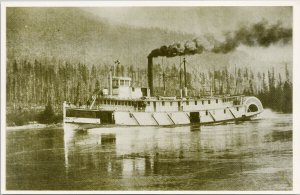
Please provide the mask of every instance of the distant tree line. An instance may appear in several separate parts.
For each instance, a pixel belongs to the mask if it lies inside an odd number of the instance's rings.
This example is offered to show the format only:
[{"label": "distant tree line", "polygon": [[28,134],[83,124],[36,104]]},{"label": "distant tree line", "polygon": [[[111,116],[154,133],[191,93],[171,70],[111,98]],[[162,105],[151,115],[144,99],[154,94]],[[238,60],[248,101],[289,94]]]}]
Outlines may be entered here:
[{"label": "distant tree line", "polygon": [[[108,75],[111,67],[108,65],[104,65],[98,66],[94,65],[90,68],[84,64],[71,64],[67,62],[59,61],[40,61],[36,60],[32,61],[25,60],[19,61],[14,60],[8,62],[7,69],[7,94],[7,106],[11,109],[17,109],[20,107],[27,107],[44,106],[50,101],[55,108],[56,109],[61,109],[62,101],[68,101],[76,103],[80,102],[85,103],[95,93],[99,92],[101,88],[108,87]],[[134,68],[131,66],[125,68],[122,64],[115,67],[115,75],[118,76],[126,75],[133,78],[133,85],[137,86],[139,85],[146,86],[146,70],[144,69]]]},{"label": "distant tree line", "polygon": [[[33,110],[41,111],[50,103],[55,113],[62,113],[62,101],[68,101],[79,104],[84,104],[90,99],[93,94],[100,94],[101,89],[108,86],[108,79],[109,71],[113,66],[106,64],[88,66],[82,63],[74,64],[60,60],[15,60],[8,60],[7,66],[6,91],[7,113],[9,114],[26,110]],[[156,95],[179,95],[179,88],[184,86],[186,81],[189,95],[200,96],[214,94],[237,94],[254,95],[258,97],[266,108],[271,108],[277,111],[288,113],[292,113],[292,91],[293,87],[289,74],[288,69],[285,70],[285,79],[282,79],[282,74],[274,75],[274,69],[270,70],[266,73],[262,72],[254,72],[250,69],[246,67],[237,69],[233,72],[229,72],[227,68],[216,70],[200,71],[194,69],[187,72],[187,77],[185,82],[183,69],[175,65],[164,67],[159,64],[154,64],[154,83]],[[143,67],[125,66],[120,64],[115,67],[114,71],[115,76],[127,76],[131,77],[133,86],[138,87],[147,87],[147,69]]]},{"label": "distant tree line", "polygon": [[[276,80],[273,68],[272,71],[268,71],[267,76],[269,78],[265,78],[265,74],[263,74],[262,81],[262,89],[258,92],[257,96],[261,99],[262,102],[265,107],[274,109],[274,110],[286,113],[292,113],[293,105],[293,87],[292,83],[289,78],[289,73],[287,69],[287,67],[285,71],[286,76],[286,80],[284,81],[283,82],[281,74],[278,74],[278,78],[276,82]],[[268,80],[268,84],[267,86],[266,80]]]},{"label": "distant tree line", "polygon": [[[281,72],[276,77],[274,69],[263,72],[253,72],[249,67],[237,68],[231,72],[226,68],[216,70],[200,71],[195,68],[187,74],[187,87],[190,95],[197,96],[222,95],[228,94],[233,95],[252,95],[257,97],[261,100],[264,107],[266,108],[270,108],[276,111],[286,113],[292,113],[293,101],[292,99],[293,87],[287,66],[286,65],[284,75],[284,80]],[[179,95],[178,90],[180,87],[180,69],[175,65],[163,69],[159,63],[154,68],[154,75],[156,75],[155,81],[156,91],[159,94],[163,94],[164,89],[167,95]],[[182,82],[181,86],[184,86],[183,70],[181,68],[181,77]]]}]

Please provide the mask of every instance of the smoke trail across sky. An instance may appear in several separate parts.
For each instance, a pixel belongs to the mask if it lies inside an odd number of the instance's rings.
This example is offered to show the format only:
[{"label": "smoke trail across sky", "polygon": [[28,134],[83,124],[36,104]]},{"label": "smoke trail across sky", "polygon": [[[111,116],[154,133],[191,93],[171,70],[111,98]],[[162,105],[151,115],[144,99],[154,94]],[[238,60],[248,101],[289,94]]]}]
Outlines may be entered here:
[{"label": "smoke trail across sky", "polygon": [[186,55],[200,54],[205,51],[216,53],[226,53],[234,51],[238,46],[242,44],[251,47],[257,46],[264,47],[268,47],[272,44],[280,43],[285,44],[290,43],[292,36],[292,29],[282,27],[282,23],[278,22],[275,24],[270,25],[267,21],[264,20],[249,26],[243,25],[238,30],[225,33],[225,40],[221,42],[216,39],[211,35],[207,36],[199,37],[184,43],[179,42],[168,46],[165,45],[151,51],[148,57],[156,57],[160,56],[171,57]]}]

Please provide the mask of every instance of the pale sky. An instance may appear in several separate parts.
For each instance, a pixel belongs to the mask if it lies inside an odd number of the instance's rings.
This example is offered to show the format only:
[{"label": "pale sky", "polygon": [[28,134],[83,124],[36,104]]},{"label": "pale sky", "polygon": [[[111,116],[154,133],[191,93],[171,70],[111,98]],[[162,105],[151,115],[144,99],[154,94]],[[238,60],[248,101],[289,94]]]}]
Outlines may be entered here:
[{"label": "pale sky", "polygon": [[258,22],[264,19],[268,21],[272,24],[280,20],[285,27],[292,27],[292,7],[251,7],[247,7],[118,7],[110,8],[112,7],[100,8],[82,8],[86,11],[106,19],[111,22],[121,24],[126,24],[139,27],[156,27],[176,31],[181,31],[201,35],[207,33],[212,33],[217,36],[225,31],[233,30],[237,28],[240,23],[253,23]]},{"label": "pale sky", "polygon": [[[217,7],[122,7],[90,8],[82,8],[86,11],[102,18],[112,23],[130,25],[138,27],[157,27],[174,31],[180,31],[195,34],[195,37],[203,35],[207,33],[211,34],[216,38],[220,38],[224,37],[224,32],[237,30],[240,24],[253,24],[265,20],[270,24],[274,24],[281,21],[283,27],[293,27],[293,12],[292,7],[277,7],[273,6],[255,7],[246,6],[242,7],[222,7]],[[265,61],[270,65],[274,65],[287,62],[291,65],[293,57],[293,51],[292,44],[286,45],[273,45],[267,48],[239,46],[235,52],[242,52],[246,53],[248,57],[256,60]],[[257,62],[251,61],[252,65]]]}]

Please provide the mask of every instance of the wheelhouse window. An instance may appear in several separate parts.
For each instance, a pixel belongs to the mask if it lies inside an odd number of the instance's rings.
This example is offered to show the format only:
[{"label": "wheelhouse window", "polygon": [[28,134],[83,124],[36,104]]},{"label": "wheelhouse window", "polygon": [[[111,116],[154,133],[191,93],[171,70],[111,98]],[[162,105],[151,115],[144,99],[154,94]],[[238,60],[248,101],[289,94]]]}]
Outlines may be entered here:
[{"label": "wheelhouse window", "polygon": [[197,101],[195,101],[195,105],[197,105]]},{"label": "wheelhouse window", "polygon": [[165,106],[165,102],[163,100],[162,102],[162,106]]},{"label": "wheelhouse window", "polygon": [[208,115],[208,111],[206,109],[205,114]]},{"label": "wheelhouse window", "polygon": [[189,101],[186,101],[186,105],[189,105]]},{"label": "wheelhouse window", "polygon": [[224,109],[224,114],[226,114],[226,109]]},{"label": "wheelhouse window", "polygon": [[218,99],[216,99],[216,103],[218,103]]},{"label": "wheelhouse window", "polygon": [[239,107],[236,107],[236,110],[239,111]]},{"label": "wheelhouse window", "polygon": [[210,102],[212,101],[208,100],[208,104],[212,103]]},{"label": "wheelhouse window", "polygon": [[204,105],[204,100],[202,100],[202,105]]}]

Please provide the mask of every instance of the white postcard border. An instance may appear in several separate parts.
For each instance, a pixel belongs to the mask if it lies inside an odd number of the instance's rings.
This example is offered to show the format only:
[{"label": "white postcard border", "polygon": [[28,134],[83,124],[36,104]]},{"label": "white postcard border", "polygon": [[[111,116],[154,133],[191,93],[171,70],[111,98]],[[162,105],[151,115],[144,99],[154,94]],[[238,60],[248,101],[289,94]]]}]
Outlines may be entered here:
[{"label": "white postcard border", "polygon": [[[300,179],[300,171],[299,167],[300,163],[300,133],[298,129],[300,126],[300,93],[299,89],[300,83],[300,59],[298,54],[300,51],[300,1],[293,0],[295,1],[2,1],[1,4],[1,193],[6,194],[87,194],[140,194],[140,193],[149,194],[157,193],[164,194],[292,194],[300,193],[300,187],[299,183]],[[115,7],[138,6],[210,6],[293,6],[293,190],[291,191],[21,191],[23,190],[17,191],[6,190],[6,129],[6,78],[6,11],[6,7],[98,7]]]}]

